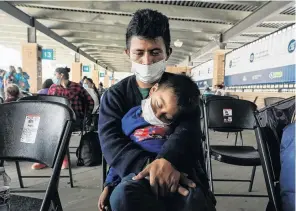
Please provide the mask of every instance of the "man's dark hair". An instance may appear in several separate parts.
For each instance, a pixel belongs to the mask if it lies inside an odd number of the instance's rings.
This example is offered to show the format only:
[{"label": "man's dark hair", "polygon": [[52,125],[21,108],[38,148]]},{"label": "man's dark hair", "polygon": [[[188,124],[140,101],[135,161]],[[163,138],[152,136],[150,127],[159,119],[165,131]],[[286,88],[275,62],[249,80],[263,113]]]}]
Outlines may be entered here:
[{"label": "man's dark hair", "polygon": [[42,85],[42,89],[45,89],[50,88],[51,85],[53,85],[53,83],[52,79],[47,79],[47,81],[46,79]]},{"label": "man's dark hair", "polygon": [[66,80],[70,79],[69,78],[69,76],[70,68],[66,67],[59,67],[58,69],[57,67],[55,71],[60,74],[63,74]]},{"label": "man's dark hair", "polygon": [[159,87],[157,88],[161,89],[166,88],[171,88],[173,91],[177,99],[178,112],[178,116],[185,113],[190,113],[198,108],[200,99],[200,92],[197,85],[196,84],[191,78],[185,75],[175,74],[169,73],[165,73],[162,77],[158,83]]},{"label": "man's dark hair", "polygon": [[166,48],[166,52],[169,56],[170,50],[170,45],[171,39],[169,27],[169,21],[167,17],[161,13],[157,11],[149,9],[143,9],[135,12],[127,28],[126,37],[126,46],[128,50],[130,46],[130,41],[133,36],[136,36],[141,37],[145,39],[152,40],[156,39],[158,37],[162,37]]}]

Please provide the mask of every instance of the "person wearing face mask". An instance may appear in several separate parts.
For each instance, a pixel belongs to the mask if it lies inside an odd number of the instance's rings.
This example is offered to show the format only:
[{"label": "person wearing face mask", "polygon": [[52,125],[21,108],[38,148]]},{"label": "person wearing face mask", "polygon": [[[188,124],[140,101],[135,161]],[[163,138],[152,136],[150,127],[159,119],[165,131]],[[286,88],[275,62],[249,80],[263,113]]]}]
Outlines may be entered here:
[{"label": "person wearing face mask", "polygon": [[20,89],[25,91],[29,91],[30,86],[28,80],[30,79],[29,75],[25,72],[24,73],[21,67],[18,67],[16,73],[15,78],[18,85]]},{"label": "person wearing face mask", "polygon": [[[102,150],[107,163],[113,167],[123,182],[116,186],[111,194],[112,208],[113,211],[152,211],[164,211],[167,203],[174,203],[174,200],[170,199],[166,200],[169,195],[176,194],[180,197],[190,194],[186,188],[187,186],[194,187],[197,192],[202,191],[208,198],[211,194],[206,173],[201,141],[202,137],[200,125],[200,111],[199,107],[185,115],[177,119],[171,127],[173,132],[169,137],[156,157],[148,151],[140,147],[122,132],[122,119],[127,112],[133,107],[141,105],[141,101],[147,98],[151,89],[159,80],[163,76],[169,73],[164,73],[166,68],[166,62],[172,52],[170,45],[171,41],[168,18],[159,12],[148,9],[143,9],[135,12],[127,28],[126,35],[126,52],[132,63],[132,70],[135,75],[126,78],[114,85],[105,92],[101,100],[99,120],[99,137]],[[202,200],[199,203],[201,208],[208,202],[209,206],[214,206],[215,202],[214,198],[208,201],[204,201],[204,196],[195,197]],[[166,107],[162,107],[156,116],[159,118],[166,115],[169,112]],[[131,179],[126,182],[125,177],[132,173],[138,175]],[[149,177],[148,185],[143,186],[142,181]],[[188,178],[183,175],[182,172],[188,174]],[[201,186],[206,187],[201,190]]]},{"label": "person wearing face mask", "polygon": [[96,114],[98,112],[99,104],[100,106],[99,99],[99,94],[97,89],[91,78],[85,78],[83,82],[83,88],[87,90],[87,91],[90,95],[92,98],[94,102],[94,107],[92,113],[92,114]]},{"label": "person wearing face mask", "polygon": [[[54,84],[50,87],[48,91],[48,95],[52,95],[64,97],[68,99],[76,117],[76,121],[72,125],[72,129],[76,128],[80,128],[82,122],[85,116],[91,114],[93,110],[94,106],[94,102],[92,98],[84,88],[78,83],[69,80],[69,76],[70,68],[64,67],[66,68],[60,67],[55,70],[54,76],[52,80]],[[34,163],[31,169],[41,169],[46,167],[46,165],[38,163]],[[63,162],[62,169],[68,168],[68,160],[66,157]]]},{"label": "person wearing face mask", "polygon": [[[150,152],[156,157],[172,132],[171,127],[174,121],[183,113],[189,112],[195,109],[198,105],[200,93],[195,83],[188,76],[169,74],[163,76],[159,82],[150,89],[148,98],[143,100],[140,106],[135,106],[126,113],[122,119],[122,130],[127,137],[128,137],[142,148]],[[105,183],[105,187],[99,199],[99,207],[100,211],[106,210],[105,206],[108,206],[108,201],[111,193],[115,186],[120,183],[121,179],[116,173],[115,169],[111,167],[109,170]],[[178,211],[191,209],[192,204],[181,203],[177,205],[178,207]],[[158,115],[165,106],[168,112],[164,115]],[[141,181],[144,186],[149,186],[148,180]],[[111,197],[111,208],[114,209],[114,205]],[[167,210],[171,210],[169,206]]]}]

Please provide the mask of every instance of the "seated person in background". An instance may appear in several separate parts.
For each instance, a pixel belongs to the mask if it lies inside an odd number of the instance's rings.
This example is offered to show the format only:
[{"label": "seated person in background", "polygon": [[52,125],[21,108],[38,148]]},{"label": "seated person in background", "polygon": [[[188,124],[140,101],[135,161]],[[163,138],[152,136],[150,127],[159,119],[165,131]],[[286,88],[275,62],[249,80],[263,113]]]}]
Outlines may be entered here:
[{"label": "seated person in background", "polygon": [[5,103],[10,102],[17,101],[20,97],[20,91],[18,86],[14,84],[11,84],[7,85],[7,86],[5,90],[5,97],[6,95]]},{"label": "seated person in background", "polygon": [[[172,75],[168,77],[165,76],[157,83],[152,87],[149,94],[149,98],[142,100],[141,106],[134,107],[128,111],[122,119],[122,129],[125,135],[144,149],[154,154],[155,158],[161,150],[168,137],[172,132],[170,126],[176,118],[186,112],[189,112],[198,106],[199,92],[198,88],[194,82],[188,77],[184,75]],[[108,206],[109,198],[114,187],[120,183],[121,179],[116,173],[115,169],[111,167],[108,173],[105,183],[105,187],[99,199],[99,210],[101,211],[106,210],[105,206]],[[167,108],[168,112],[163,117],[158,115],[163,107]],[[184,95],[182,87],[185,84],[192,89],[187,90],[187,94]]]},{"label": "seated person in background", "polygon": [[206,87],[203,93],[203,96],[212,95],[213,95],[213,93],[209,87]]},{"label": "seated person in background", "polygon": [[295,125],[296,127],[295,122],[286,127],[284,130],[282,138],[280,151],[281,165],[280,181],[281,197],[283,211],[291,211],[295,210]]},{"label": "seated person in background", "polygon": [[52,84],[53,86],[53,82],[52,79],[47,79],[47,81],[46,79],[42,85],[42,89],[37,92],[38,94],[47,95],[48,93],[48,91],[51,86]]},{"label": "seated person in background", "polygon": [[99,94],[97,89],[91,78],[87,78],[85,79],[84,79],[83,83],[83,87],[85,88],[92,98],[94,102],[94,108],[92,114],[94,114],[98,112],[99,104],[100,104],[99,101]]},{"label": "seated person in background", "polygon": [[16,75],[16,71],[14,66],[9,66],[9,71],[8,71],[5,73],[3,81],[4,81],[4,89],[7,85],[8,87],[8,84],[17,84],[17,81],[15,77]]},{"label": "seated person in background", "polygon": [[[76,117],[76,121],[72,125],[72,129],[81,128],[82,121],[87,114],[91,114],[94,106],[94,102],[91,97],[86,90],[77,83],[73,82],[69,80],[69,76],[70,68],[64,67],[66,68],[60,68],[55,69],[55,75],[52,80],[54,84],[50,87],[48,91],[48,95],[52,95],[64,97],[68,99]],[[38,163],[34,163],[31,169],[41,169],[46,167],[46,165]],[[68,160],[66,157],[63,162],[62,169],[68,168]]]}]

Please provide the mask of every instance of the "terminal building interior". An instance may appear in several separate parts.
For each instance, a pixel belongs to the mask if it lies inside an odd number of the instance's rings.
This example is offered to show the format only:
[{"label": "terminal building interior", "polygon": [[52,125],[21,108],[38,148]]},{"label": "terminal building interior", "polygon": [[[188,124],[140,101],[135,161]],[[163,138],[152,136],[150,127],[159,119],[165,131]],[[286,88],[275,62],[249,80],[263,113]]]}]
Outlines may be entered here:
[{"label": "terminal building interior", "polygon": [[[196,130],[201,132],[200,139],[204,170],[209,184],[209,191],[216,197],[216,211],[293,211],[291,207],[295,207],[295,192],[295,113],[296,31],[296,1],[239,1],[135,0],[126,1],[101,0],[97,1],[0,1],[0,211],[14,211],[55,210],[62,211],[99,210],[98,201],[103,189],[112,158],[107,156],[105,160],[100,131],[100,127],[115,127],[109,122],[103,123],[99,118],[109,112],[108,108],[102,108],[105,100],[129,77],[138,76],[128,52],[127,27],[137,11],[149,9],[158,11],[168,18],[169,22],[171,54],[165,62],[165,72],[189,76],[200,91],[199,103],[200,124]],[[82,105],[70,102],[64,94],[57,96],[63,84],[63,80],[78,86],[72,89],[79,90],[76,101],[83,97]],[[92,110],[89,116],[82,114],[81,119],[76,111],[86,112],[86,104]],[[87,158],[81,158],[91,152],[97,151],[87,164]],[[286,139],[290,139],[294,149],[285,144]],[[90,142],[89,151],[85,152],[86,140]],[[292,163],[285,164],[287,157],[292,157]],[[291,195],[284,195],[286,184]],[[290,126],[294,127],[293,132],[288,132]],[[151,85],[147,95],[151,95]],[[120,96],[127,99],[131,96]]]}]

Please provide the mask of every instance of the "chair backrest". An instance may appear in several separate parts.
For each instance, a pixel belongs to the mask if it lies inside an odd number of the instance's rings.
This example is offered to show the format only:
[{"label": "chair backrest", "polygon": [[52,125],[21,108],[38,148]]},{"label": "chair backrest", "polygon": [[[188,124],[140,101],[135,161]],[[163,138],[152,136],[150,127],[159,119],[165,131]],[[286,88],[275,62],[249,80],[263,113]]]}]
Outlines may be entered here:
[{"label": "chair backrest", "polygon": [[254,129],[255,125],[254,112],[256,110],[257,106],[253,103],[249,101],[244,100],[240,100],[229,97],[223,96],[218,97],[220,98],[213,98],[208,100],[205,104],[205,110],[207,126],[210,129],[219,130],[223,129],[223,132],[232,132],[233,130]]},{"label": "chair backrest", "polygon": [[283,131],[284,128],[291,123],[294,117],[295,113],[295,95],[294,97],[288,98],[261,109],[255,113],[255,115],[259,128],[261,134],[262,144],[264,145],[264,149],[266,149],[267,161],[268,161],[272,171],[274,181],[278,181],[280,174],[280,147]]},{"label": "chair backrest", "polygon": [[45,95],[35,95],[33,96],[27,96],[20,99],[18,100],[21,101],[44,101],[60,103],[68,106],[71,106],[69,100],[67,98],[59,96]]},{"label": "chair backrest", "polygon": [[265,106],[268,106],[278,102],[285,99],[286,98],[278,97],[266,97],[268,98],[264,98],[264,102]]},{"label": "chair backrest", "polygon": [[239,96],[237,95],[228,95],[231,97],[235,99],[239,99]]},{"label": "chair backrest", "polygon": [[[20,102],[16,102],[0,104],[0,117],[1,121],[0,132],[0,159],[9,160],[23,160],[43,163],[53,168],[56,156],[60,149],[61,143],[67,141],[71,124],[73,121],[73,113],[69,107],[60,103],[37,101],[24,101]],[[54,116],[52,112],[52,111],[54,111]]]}]

